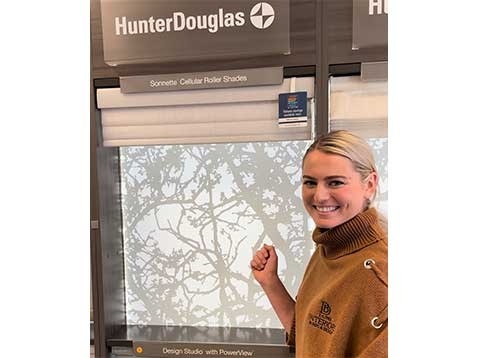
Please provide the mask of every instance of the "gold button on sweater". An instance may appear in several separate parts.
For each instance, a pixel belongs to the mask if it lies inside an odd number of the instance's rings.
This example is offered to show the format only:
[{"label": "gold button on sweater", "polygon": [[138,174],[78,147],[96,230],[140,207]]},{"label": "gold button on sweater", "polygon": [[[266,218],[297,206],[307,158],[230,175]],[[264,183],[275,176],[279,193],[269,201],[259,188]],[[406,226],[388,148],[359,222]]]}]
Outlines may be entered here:
[{"label": "gold button on sweater", "polygon": [[296,358],[336,357],[387,357],[388,323],[388,301],[387,236],[380,226],[378,214],[374,208],[370,208],[337,227],[322,232],[317,228],[312,235],[317,247],[306,269],[297,297],[294,320],[288,340],[288,344],[296,346]]}]

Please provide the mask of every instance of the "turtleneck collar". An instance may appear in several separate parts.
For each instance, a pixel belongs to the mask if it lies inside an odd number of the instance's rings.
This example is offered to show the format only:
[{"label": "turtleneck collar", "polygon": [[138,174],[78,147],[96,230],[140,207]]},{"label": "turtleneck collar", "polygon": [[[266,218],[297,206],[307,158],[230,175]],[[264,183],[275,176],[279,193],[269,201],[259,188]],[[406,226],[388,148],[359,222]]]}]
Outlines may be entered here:
[{"label": "turtleneck collar", "polygon": [[317,227],[314,231],[312,237],[315,243],[323,246],[326,258],[337,258],[349,254],[384,238],[385,234],[383,230],[380,226],[378,214],[375,208],[370,208],[357,215],[348,221],[331,229],[321,229]]}]

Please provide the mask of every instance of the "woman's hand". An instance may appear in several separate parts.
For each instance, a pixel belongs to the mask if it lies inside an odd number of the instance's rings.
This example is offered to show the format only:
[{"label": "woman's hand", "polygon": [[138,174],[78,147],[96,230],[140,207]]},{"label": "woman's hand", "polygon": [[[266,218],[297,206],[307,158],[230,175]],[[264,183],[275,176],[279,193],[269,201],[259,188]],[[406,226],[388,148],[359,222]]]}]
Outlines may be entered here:
[{"label": "woman's hand", "polygon": [[255,253],[250,263],[255,280],[261,285],[279,319],[289,335],[292,324],[295,310],[295,302],[292,298],[283,284],[280,280],[277,273],[278,265],[278,258],[274,247],[264,244],[262,248]]},{"label": "woman's hand", "polygon": [[254,278],[263,287],[273,283],[276,283],[278,279],[278,275],[277,271],[278,265],[278,260],[276,252],[274,246],[271,246],[264,244],[262,248],[256,252],[251,261],[250,264]]}]

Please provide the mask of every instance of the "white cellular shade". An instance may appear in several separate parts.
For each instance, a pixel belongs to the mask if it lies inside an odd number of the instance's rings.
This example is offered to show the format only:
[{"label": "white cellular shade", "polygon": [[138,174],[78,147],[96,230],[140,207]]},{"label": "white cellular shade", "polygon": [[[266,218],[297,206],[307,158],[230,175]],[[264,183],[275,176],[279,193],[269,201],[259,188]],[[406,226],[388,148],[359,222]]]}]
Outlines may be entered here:
[{"label": "white cellular shade", "polygon": [[387,81],[382,81],[366,82],[361,80],[359,76],[351,76],[347,77],[331,77],[329,83],[330,94],[329,111],[329,120],[330,130],[348,129],[366,138],[382,138],[387,137],[388,123],[388,105],[387,101],[388,95]]},{"label": "white cellular shade", "polygon": [[290,79],[285,79],[282,85],[245,87],[239,88],[196,90],[131,94],[122,94],[119,88],[103,89],[97,90],[97,102],[100,109],[103,133],[103,145],[110,146],[216,143],[288,140],[306,140],[311,138],[311,99],[314,95],[314,77],[296,78],[295,91],[307,91],[309,102],[307,127],[278,128],[278,94],[290,91]]}]

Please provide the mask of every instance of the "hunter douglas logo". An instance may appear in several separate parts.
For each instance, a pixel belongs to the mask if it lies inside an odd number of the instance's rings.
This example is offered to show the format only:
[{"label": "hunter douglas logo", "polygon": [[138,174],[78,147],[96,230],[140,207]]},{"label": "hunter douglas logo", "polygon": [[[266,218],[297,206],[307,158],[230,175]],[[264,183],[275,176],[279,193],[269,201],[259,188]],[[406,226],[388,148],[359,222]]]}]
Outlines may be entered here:
[{"label": "hunter douglas logo", "polygon": [[250,12],[250,16],[251,22],[256,28],[261,29],[265,29],[269,27],[274,20],[275,14],[274,10],[271,5],[265,2],[262,2],[255,5]]},{"label": "hunter douglas logo", "polygon": [[[225,12],[223,8],[219,8],[217,13],[212,14],[189,16],[182,12],[178,11],[173,13],[171,17],[163,18],[155,18],[151,15],[148,19],[134,20],[130,20],[125,16],[119,17],[115,17],[115,32],[116,36],[156,33],[202,30],[206,30],[211,33],[215,33],[220,29],[226,27],[240,27],[245,25],[245,16],[244,12]],[[275,17],[275,12],[271,5],[265,2],[260,2],[253,6],[250,12],[250,20],[254,27],[261,29],[265,29],[271,26]]]}]

